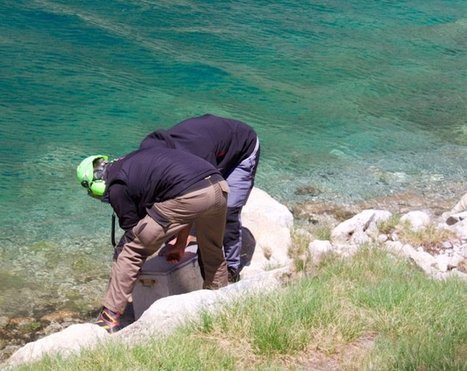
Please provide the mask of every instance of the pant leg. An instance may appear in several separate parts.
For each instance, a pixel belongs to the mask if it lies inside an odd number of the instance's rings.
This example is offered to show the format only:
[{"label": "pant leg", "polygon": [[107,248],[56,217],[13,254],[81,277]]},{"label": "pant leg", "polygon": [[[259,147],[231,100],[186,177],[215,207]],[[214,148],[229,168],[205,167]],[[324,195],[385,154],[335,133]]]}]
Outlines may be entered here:
[{"label": "pant leg", "polygon": [[208,288],[217,288],[227,285],[227,271],[222,246],[222,241],[224,230],[228,187],[227,182],[223,181],[213,185],[177,198],[154,204],[153,209],[156,220],[148,215],[139,222],[133,229],[134,239],[125,243],[122,250],[112,268],[110,283],[103,301],[104,306],[116,312],[123,313],[134,286],[140,269],[147,257],[155,253],[166,240],[190,224],[195,223],[198,227],[198,233],[202,236],[199,242],[199,246],[201,253],[205,259],[205,270],[206,274],[204,286]]},{"label": "pant leg", "polygon": [[227,200],[227,183],[224,181],[214,185],[215,207],[199,216],[195,223],[199,248],[198,252],[201,257],[204,282],[203,287],[214,289],[226,286],[228,283],[227,264],[226,264],[222,247],[225,224]]},{"label": "pant leg", "polygon": [[228,207],[227,210],[226,220],[225,231],[223,242],[225,259],[229,268],[238,271],[240,264],[240,255],[242,243],[242,230],[241,215],[242,207]]},{"label": "pant leg", "polygon": [[112,266],[111,276],[108,288],[103,301],[103,305],[111,310],[119,313],[123,313],[134,287],[139,272],[146,259],[160,249],[161,245],[171,236],[175,235],[179,231],[187,225],[177,223],[171,224],[168,228],[164,228],[147,214],[133,229],[134,238],[124,244],[122,249]]},{"label": "pant leg", "polygon": [[240,163],[226,179],[230,190],[228,199],[226,224],[224,238],[224,252],[228,267],[238,272],[240,271],[240,255],[242,243],[242,233],[241,212],[243,207],[246,203],[253,187],[257,168],[259,162],[260,150],[259,142],[258,140],[255,149],[249,157]]}]

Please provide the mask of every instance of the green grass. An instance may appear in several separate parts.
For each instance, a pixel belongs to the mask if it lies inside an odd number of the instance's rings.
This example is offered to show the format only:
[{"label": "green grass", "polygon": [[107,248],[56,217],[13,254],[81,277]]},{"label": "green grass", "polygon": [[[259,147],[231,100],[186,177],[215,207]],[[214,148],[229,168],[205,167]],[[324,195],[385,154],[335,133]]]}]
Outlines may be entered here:
[{"label": "green grass", "polygon": [[216,314],[203,313],[198,321],[179,328],[173,335],[129,348],[122,345],[109,345],[94,351],[87,351],[78,356],[66,359],[48,358],[29,366],[22,366],[21,370],[238,370],[282,370],[325,369],[360,370],[467,370],[467,284],[457,279],[435,281],[428,278],[415,267],[392,256],[379,248],[365,247],[354,257],[344,260],[330,255],[320,263],[315,275],[295,280],[271,294],[246,298]]}]

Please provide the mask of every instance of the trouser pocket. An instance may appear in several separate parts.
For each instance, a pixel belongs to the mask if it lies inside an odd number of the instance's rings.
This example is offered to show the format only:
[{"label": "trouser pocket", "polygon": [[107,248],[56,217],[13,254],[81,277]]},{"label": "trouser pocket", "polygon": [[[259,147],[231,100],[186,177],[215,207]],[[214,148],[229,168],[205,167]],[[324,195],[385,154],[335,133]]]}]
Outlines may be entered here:
[{"label": "trouser pocket", "polygon": [[159,211],[155,205],[154,205],[150,208],[146,209],[149,216],[157,223],[158,223],[166,232],[172,223],[172,222],[168,217]]}]

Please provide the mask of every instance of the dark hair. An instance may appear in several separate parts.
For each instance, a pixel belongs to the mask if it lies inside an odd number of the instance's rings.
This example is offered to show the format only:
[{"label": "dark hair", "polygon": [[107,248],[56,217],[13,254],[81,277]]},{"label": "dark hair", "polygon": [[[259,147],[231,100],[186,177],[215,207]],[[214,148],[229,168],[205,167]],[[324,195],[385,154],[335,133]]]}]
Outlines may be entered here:
[{"label": "dark hair", "polygon": [[103,158],[98,158],[93,161],[93,170],[94,168],[93,176],[93,180],[98,180],[102,179],[105,172],[106,166],[109,163]]}]

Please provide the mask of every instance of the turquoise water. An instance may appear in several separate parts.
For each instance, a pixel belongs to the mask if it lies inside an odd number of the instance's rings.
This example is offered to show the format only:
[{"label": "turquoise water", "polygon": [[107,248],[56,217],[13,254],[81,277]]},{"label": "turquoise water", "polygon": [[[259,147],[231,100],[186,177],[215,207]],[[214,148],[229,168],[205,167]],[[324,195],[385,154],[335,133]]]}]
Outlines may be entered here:
[{"label": "turquoise water", "polygon": [[[3,0],[0,4],[0,232],[0,316],[24,315],[50,308],[94,308],[98,303],[110,268],[110,207],[87,197],[75,179],[75,166],[87,155],[101,153],[117,157],[136,148],[144,135],[158,127],[168,127],[183,119],[208,112],[244,120],[258,131],[262,145],[262,157],[256,184],[282,202],[363,200],[409,190],[442,193],[450,182],[463,182],[467,170],[467,1],[404,1],[345,0],[310,1],[233,1],[147,0],[93,1]],[[302,196],[296,189],[311,185],[320,192]]]}]

